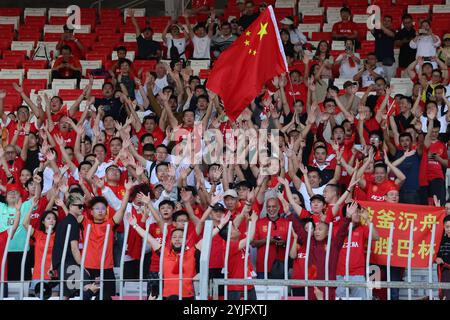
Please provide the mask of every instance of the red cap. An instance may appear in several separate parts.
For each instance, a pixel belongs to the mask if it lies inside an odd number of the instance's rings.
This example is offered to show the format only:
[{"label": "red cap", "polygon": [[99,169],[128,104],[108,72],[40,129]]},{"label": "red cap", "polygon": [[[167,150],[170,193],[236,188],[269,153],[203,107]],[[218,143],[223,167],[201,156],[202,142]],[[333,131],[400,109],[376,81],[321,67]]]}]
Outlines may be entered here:
[{"label": "red cap", "polygon": [[390,184],[386,189],[386,194],[390,191],[397,190],[395,191],[399,191],[399,187],[398,186],[394,184]]},{"label": "red cap", "polygon": [[20,193],[21,190],[19,185],[17,184],[8,184],[6,187],[6,193],[10,192],[11,191],[16,191]]}]

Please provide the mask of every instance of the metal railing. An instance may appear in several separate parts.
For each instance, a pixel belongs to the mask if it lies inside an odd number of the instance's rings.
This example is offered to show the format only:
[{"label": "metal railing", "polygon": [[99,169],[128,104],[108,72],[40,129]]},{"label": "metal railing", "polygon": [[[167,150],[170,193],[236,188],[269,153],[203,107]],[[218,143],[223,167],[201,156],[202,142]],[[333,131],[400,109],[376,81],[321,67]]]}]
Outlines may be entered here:
[{"label": "metal railing", "polygon": [[[270,241],[272,234],[272,222],[269,222],[264,253],[264,279],[247,279],[248,271],[250,237],[246,238],[244,264],[244,273],[242,279],[230,279],[228,274],[231,237],[231,226],[228,230],[225,247],[224,266],[224,279],[213,279],[213,296],[217,298],[219,285],[224,285],[224,299],[228,300],[228,285],[244,285],[244,299],[248,298],[248,285],[265,285],[263,297],[268,298],[268,286],[279,285],[286,286],[284,296],[287,296],[287,286],[305,285],[305,299],[313,298],[308,296],[308,287],[317,286],[325,286],[324,299],[329,299],[329,287],[341,287],[346,289],[346,299],[350,297],[349,290],[354,287],[366,288],[367,298],[371,298],[372,288],[387,288],[388,301],[391,299],[391,288],[403,288],[408,289],[408,300],[412,298],[411,289],[424,289],[429,290],[428,297],[433,300],[433,289],[450,289],[450,283],[433,283],[432,271],[434,250],[436,235],[436,224],[432,228],[428,269],[428,281],[420,282],[412,282],[412,269],[411,262],[414,225],[410,224],[409,243],[409,254],[407,266],[407,281],[391,281],[391,259],[393,232],[392,224],[389,231],[386,281],[370,281],[370,258],[372,247],[373,224],[369,223],[369,235],[367,244],[366,259],[365,282],[359,281],[350,281],[349,268],[353,225],[349,225],[345,258],[345,277],[343,281],[330,280],[329,265],[333,231],[333,222],[329,225],[325,263],[325,280],[308,280],[308,269],[312,237],[312,228],[308,229],[306,241],[305,272],[305,279],[288,279],[288,267],[289,255],[291,248],[292,222],[289,222],[289,226],[284,257],[284,279],[269,279],[269,268],[268,264],[270,249]],[[59,282],[59,298],[63,299],[63,284],[69,281],[80,282],[80,299],[83,299],[83,283],[88,282],[84,278],[84,269],[91,231],[91,223],[86,229],[80,267],[81,271],[78,279],[65,279],[65,261],[69,245],[68,241],[71,229],[70,224],[66,231],[60,266],[60,280],[44,280],[45,265],[52,229],[47,230],[43,258],[38,262],[41,266],[40,283],[49,282]],[[200,300],[207,300],[209,291],[209,263],[212,244],[213,221],[207,220],[204,227],[200,261],[199,296]],[[170,280],[164,277],[164,259],[167,248],[168,228],[167,222],[163,227],[159,260],[159,279],[151,279],[151,281],[159,281],[159,300],[163,297],[164,281]],[[104,279],[105,259],[107,254],[109,238],[111,232],[110,225],[107,225],[100,261],[100,288],[99,299],[104,299],[104,283],[115,280]],[[146,240],[148,236],[150,226],[146,222],[145,235],[141,248],[139,268],[139,279],[135,279],[139,284],[139,300],[143,297],[144,270],[144,258],[148,245]],[[124,244],[121,252],[119,274],[119,298],[124,299],[124,272],[125,256],[130,226],[126,223],[124,235]],[[185,222],[179,268],[179,293],[178,298],[183,299],[183,282],[190,279],[184,277],[183,270],[185,249],[187,245],[188,223]],[[0,269],[0,300],[4,298],[5,275],[8,247],[10,242],[10,237],[8,237]],[[24,278],[27,255],[24,254],[21,262],[20,281],[10,283],[21,283],[20,299],[24,299]],[[28,252],[28,245],[32,229],[29,226],[24,251]],[[41,284],[39,298],[44,299],[43,285]],[[247,230],[251,230],[251,222],[249,222]],[[134,281],[130,278],[125,281]]]}]

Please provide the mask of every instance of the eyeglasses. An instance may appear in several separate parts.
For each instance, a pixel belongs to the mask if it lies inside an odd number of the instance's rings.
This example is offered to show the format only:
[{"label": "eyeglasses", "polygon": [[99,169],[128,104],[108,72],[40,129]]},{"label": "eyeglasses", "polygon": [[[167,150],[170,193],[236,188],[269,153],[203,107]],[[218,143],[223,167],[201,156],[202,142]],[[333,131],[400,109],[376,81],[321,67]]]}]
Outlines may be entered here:
[{"label": "eyeglasses", "polygon": [[84,208],[84,204],[72,204],[72,206],[74,206],[81,210],[82,209]]},{"label": "eyeglasses", "polygon": [[105,212],[106,210],[106,208],[102,207],[97,207],[92,209],[94,210],[92,211],[99,212]]}]

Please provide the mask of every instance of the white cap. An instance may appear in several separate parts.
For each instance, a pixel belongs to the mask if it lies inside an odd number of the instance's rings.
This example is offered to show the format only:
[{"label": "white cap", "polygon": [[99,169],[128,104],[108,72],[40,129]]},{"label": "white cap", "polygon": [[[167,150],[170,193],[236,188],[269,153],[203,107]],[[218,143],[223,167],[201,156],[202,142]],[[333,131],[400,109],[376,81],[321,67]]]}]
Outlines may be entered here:
[{"label": "white cap", "polygon": [[286,17],[284,18],[279,22],[286,25],[293,25],[294,23],[292,20]]}]

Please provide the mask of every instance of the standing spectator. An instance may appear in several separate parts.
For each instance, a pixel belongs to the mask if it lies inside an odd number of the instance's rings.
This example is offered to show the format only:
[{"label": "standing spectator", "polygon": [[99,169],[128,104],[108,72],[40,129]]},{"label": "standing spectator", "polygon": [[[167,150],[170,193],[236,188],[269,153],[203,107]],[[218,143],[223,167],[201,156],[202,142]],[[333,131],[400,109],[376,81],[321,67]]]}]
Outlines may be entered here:
[{"label": "standing spectator", "polygon": [[57,50],[61,51],[64,46],[69,46],[71,49],[74,57],[78,59],[82,59],[83,58],[85,49],[83,45],[78,39],[74,37],[74,30],[69,28],[66,24],[63,28],[64,32],[56,47]]},{"label": "standing spectator", "polygon": [[74,57],[71,50],[70,46],[65,45],[61,49],[61,54],[56,60],[53,66],[52,71],[52,79],[77,79],[78,83],[81,79],[81,75],[82,67],[78,58]]},{"label": "standing spectator", "polygon": [[[415,38],[410,41],[410,47],[413,49],[417,49],[416,57],[422,57],[426,61],[430,61],[432,57],[436,57],[437,48],[439,48],[441,44],[441,41],[438,36],[433,34],[431,27],[431,24],[429,20],[423,20],[420,25],[420,28]],[[437,68],[436,62],[432,62],[433,68]]]},{"label": "standing spectator", "polygon": [[213,37],[211,43],[211,48],[213,51],[215,59],[234,42],[237,38],[237,36],[233,34],[232,33],[231,25],[227,22],[225,22],[221,24],[220,28],[220,32]]},{"label": "standing spectator", "polygon": [[[397,30],[395,37],[395,46],[400,47],[399,59],[398,64],[400,69],[404,70],[415,60],[416,56],[416,49],[413,49],[409,44],[411,40],[415,38],[416,32],[413,26],[413,20],[411,14],[405,14],[402,18],[403,29]],[[404,75],[402,72],[402,78]]]},{"label": "standing spectator", "polygon": [[[166,55],[167,59],[182,59],[186,60],[185,50],[186,48],[187,42],[189,38],[189,33],[183,26],[179,24],[174,21],[169,21],[166,27],[163,31],[162,35],[162,39],[165,44],[167,48],[167,53]],[[170,31],[171,38],[167,38],[167,32]],[[180,32],[183,31],[183,34]]]},{"label": "standing spectator", "polygon": [[372,32],[375,38],[375,53],[378,61],[383,67],[387,82],[390,82],[390,79],[395,75],[395,71],[394,44],[395,34],[392,28],[392,16],[385,16],[381,25],[381,29],[373,29]]},{"label": "standing spectator", "polygon": [[259,14],[254,12],[254,5],[253,1],[246,1],[245,4],[245,10],[242,15],[239,19],[238,23],[239,25],[242,29],[242,31],[248,28],[253,22],[253,21],[257,19],[258,15]]},{"label": "standing spectator", "polygon": [[215,12],[211,12],[211,23],[208,26],[208,33],[206,33],[206,27],[202,24],[197,24],[193,29],[189,21],[188,15],[186,12],[185,15],[186,23],[188,28],[190,37],[193,43],[194,49],[192,57],[194,59],[210,59],[210,52],[211,40],[213,35],[214,29],[214,23],[212,23],[215,18]]},{"label": "standing spectator", "polygon": [[[54,240],[54,244],[52,256],[52,269],[57,271],[60,278],[63,274],[66,281],[71,276],[73,277],[74,270],[78,280],[80,273],[81,254],[80,249],[80,229],[78,221],[78,218],[82,216],[84,205],[84,197],[79,193],[72,193],[68,196],[66,209],[68,210],[67,215],[57,226]],[[63,293],[67,300],[71,296],[72,296],[75,290],[73,283],[65,281],[63,285]],[[67,246],[64,268],[64,270],[61,269],[62,256],[68,225],[71,225]]]},{"label": "standing spectator", "polygon": [[357,74],[360,67],[361,62],[359,53],[354,53],[354,41],[350,40],[345,40],[345,52],[341,54],[337,57],[335,62],[340,65],[339,74],[341,78],[345,78],[352,79]]},{"label": "standing spectator", "polygon": [[129,13],[132,22],[135,27],[136,31],[136,38],[138,46],[138,50],[136,60],[146,60],[159,59],[162,55],[162,49],[160,43],[155,41],[152,39],[153,35],[153,30],[149,27],[145,27],[142,33],[138,23],[134,15],[134,10],[130,9]]},{"label": "standing spectator", "polygon": [[332,32],[332,36],[333,40],[346,40],[348,39],[357,41],[358,37],[357,25],[351,20],[351,12],[349,8],[343,7],[340,11],[341,21],[337,22],[333,25]]}]

